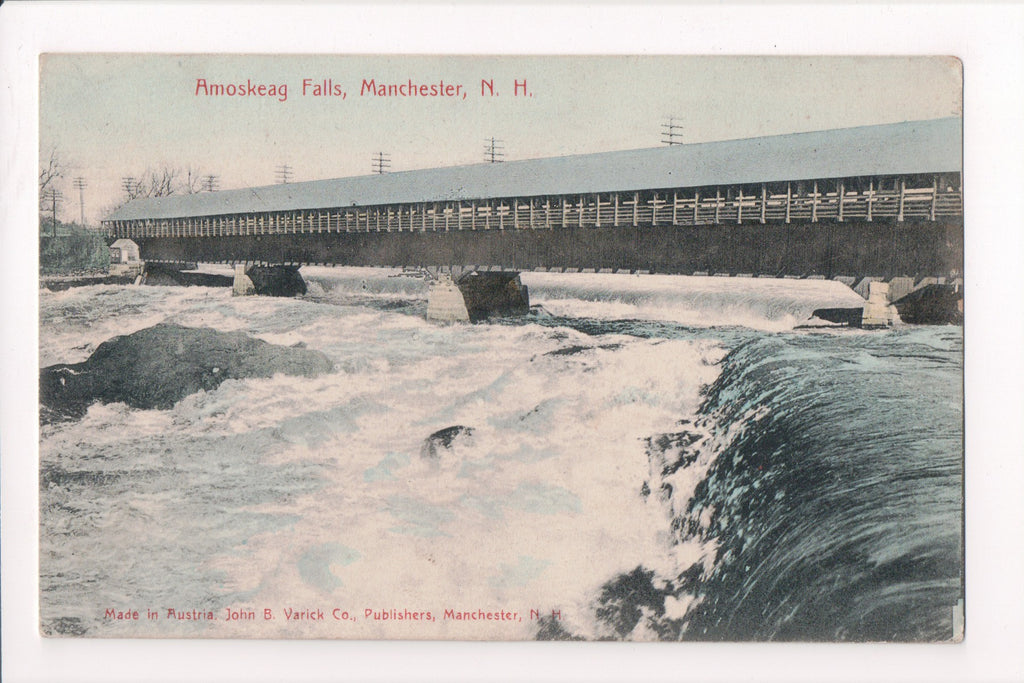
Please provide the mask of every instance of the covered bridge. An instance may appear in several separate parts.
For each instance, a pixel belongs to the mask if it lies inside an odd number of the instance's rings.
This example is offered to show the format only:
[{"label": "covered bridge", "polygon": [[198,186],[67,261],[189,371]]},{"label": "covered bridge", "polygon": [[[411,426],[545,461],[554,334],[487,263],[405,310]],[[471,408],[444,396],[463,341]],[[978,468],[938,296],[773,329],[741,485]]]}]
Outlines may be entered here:
[{"label": "covered bridge", "polygon": [[399,266],[466,266],[486,269],[619,270],[689,273],[812,276],[947,276],[960,271],[963,245],[961,119],[950,118],[654,148],[430,169],[136,200],[119,208],[103,222],[112,236],[134,239],[146,261],[198,261]]}]

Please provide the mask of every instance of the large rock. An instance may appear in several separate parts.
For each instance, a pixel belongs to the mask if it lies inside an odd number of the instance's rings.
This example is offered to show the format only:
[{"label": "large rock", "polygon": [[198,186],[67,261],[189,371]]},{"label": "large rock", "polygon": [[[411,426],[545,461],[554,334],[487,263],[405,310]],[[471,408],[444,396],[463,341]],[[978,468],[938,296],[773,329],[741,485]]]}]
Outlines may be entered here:
[{"label": "large rock", "polygon": [[221,332],[207,328],[190,328],[172,324],[160,324],[128,335],[116,337],[99,345],[91,357],[82,363],[54,365],[40,370],[40,396],[43,422],[81,417],[93,402],[122,402],[139,409],[168,409],[185,396],[203,390],[213,390],[227,379],[269,377],[277,373],[310,377],[333,371],[333,363],[321,352],[303,348],[276,346],[239,332]]},{"label": "large rock", "polygon": [[450,453],[458,445],[467,445],[472,442],[473,428],[461,425],[455,425],[437,431],[426,438],[421,446],[421,458],[428,461],[437,462],[441,459],[442,454]]}]

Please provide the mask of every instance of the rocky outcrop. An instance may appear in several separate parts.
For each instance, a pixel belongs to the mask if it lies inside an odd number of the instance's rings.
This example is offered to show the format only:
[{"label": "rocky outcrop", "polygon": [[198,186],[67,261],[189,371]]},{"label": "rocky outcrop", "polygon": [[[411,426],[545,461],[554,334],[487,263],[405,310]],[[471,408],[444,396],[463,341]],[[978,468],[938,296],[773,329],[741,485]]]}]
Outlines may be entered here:
[{"label": "rocky outcrop", "polygon": [[863,319],[863,307],[854,307],[852,308],[827,308],[815,309],[812,314],[812,318],[843,325],[847,325],[853,327],[860,327]]},{"label": "rocky outcrop", "polygon": [[470,427],[459,425],[455,425],[436,431],[425,439],[421,447],[421,458],[430,461],[439,461],[443,454],[452,451],[459,444],[470,442],[474,429]]},{"label": "rocky outcrop", "polygon": [[239,332],[221,332],[207,328],[191,328],[173,324],[161,324],[131,334],[117,337],[100,344],[86,361],[75,364],[59,364],[40,370],[40,397],[43,422],[82,417],[93,402],[123,402],[132,407],[143,409],[167,409],[186,396],[202,390],[212,390],[228,379],[268,377],[278,373],[310,377],[333,371],[333,364],[324,353],[303,348],[277,346]]}]

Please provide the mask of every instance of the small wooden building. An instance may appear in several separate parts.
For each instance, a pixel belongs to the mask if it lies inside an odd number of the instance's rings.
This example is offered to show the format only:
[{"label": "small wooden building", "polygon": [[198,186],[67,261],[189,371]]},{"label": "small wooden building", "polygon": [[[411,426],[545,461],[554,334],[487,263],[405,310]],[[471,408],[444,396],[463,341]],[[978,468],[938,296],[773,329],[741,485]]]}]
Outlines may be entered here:
[{"label": "small wooden building", "polygon": [[110,260],[111,264],[124,264],[137,263],[140,259],[139,247],[133,240],[122,238],[117,240],[110,245]]}]

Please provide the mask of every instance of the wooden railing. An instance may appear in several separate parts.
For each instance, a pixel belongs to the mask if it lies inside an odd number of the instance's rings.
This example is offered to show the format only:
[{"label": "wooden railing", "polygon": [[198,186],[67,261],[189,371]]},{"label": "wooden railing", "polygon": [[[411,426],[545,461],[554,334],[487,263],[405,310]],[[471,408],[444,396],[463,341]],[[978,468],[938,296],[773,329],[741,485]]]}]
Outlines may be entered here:
[{"label": "wooden railing", "polygon": [[889,178],[851,183],[843,180],[809,181],[724,188],[605,193],[570,196],[534,197],[452,202],[430,202],[390,206],[349,207],[339,209],[240,214],[153,220],[105,221],[108,230],[115,237],[207,237],[293,233],[542,229],[577,227],[675,225],[679,226],[867,220],[935,220],[963,215],[961,187],[940,183],[938,175],[922,186],[920,176],[913,187],[905,180]]}]

